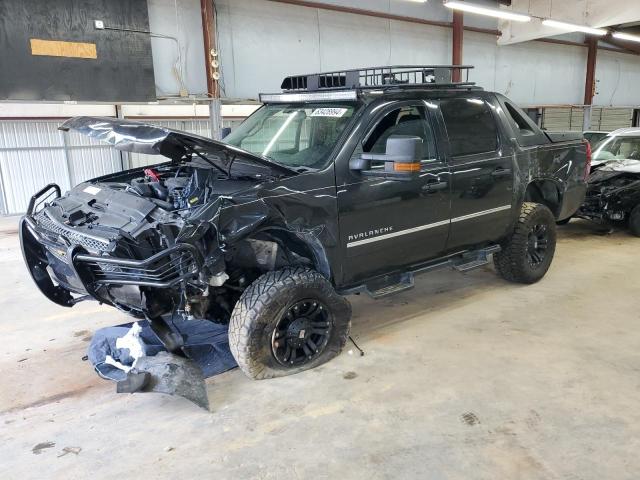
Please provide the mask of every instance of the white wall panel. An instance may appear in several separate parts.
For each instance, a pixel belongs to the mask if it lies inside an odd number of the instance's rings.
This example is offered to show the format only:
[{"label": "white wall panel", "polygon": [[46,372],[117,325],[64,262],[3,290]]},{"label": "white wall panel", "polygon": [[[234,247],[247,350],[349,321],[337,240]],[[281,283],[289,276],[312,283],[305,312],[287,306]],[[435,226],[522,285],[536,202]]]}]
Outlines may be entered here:
[{"label": "white wall panel", "polygon": [[256,98],[258,89],[262,92],[279,91],[282,79],[286,74],[312,72],[320,70],[319,45],[318,10],[264,1],[224,0],[217,2],[219,31],[223,78],[226,96],[237,98]]},{"label": "white wall panel", "polygon": [[[391,64],[451,64],[451,37],[449,28],[439,27],[431,27],[427,28],[423,25],[413,24],[397,21],[390,21],[389,39],[391,46]],[[420,44],[425,48],[415,48]]]},{"label": "white wall panel", "polygon": [[495,84],[495,90],[506,95],[521,105],[568,104],[582,104],[584,95],[584,81],[586,65],[586,48],[560,45],[538,42],[528,42],[521,44],[495,47],[496,57]]},{"label": "white wall panel", "polygon": [[[207,91],[206,78],[204,66],[204,45],[199,0],[148,0],[149,22],[150,30],[154,33],[169,35],[177,38],[179,45],[182,62],[183,79],[187,90],[190,94],[202,94]],[[158,96],[179,94],[180,88],[173,69],[178,58],[178,51],[176,45],[172,40],[161,38],[152,38],[151,42],[156,89]]]},{"label": "white wall panel", "polygon": [[[464,32],[463,57],[463,63],[473,65],[475,67],[470,73],[470,81],[476,82],[480,86],[488,90],[495,90],[495,76],[497,49],[495,37],[489,35],[472,32]],[[451,63],[450,59],[447,63]]]},{"label": "white wall panel", "polygon": [[[277,90],[283,77],[290,74],[366,66],[405,63],[451,63],[451,29],[304,7],[300,7],[261,0],[217,0],[222,50],[222,61],[227,97],[256,98],[258,93]],[[504,93],[521,105],[582,104],[587,50],[583,47],[537,42],[498,46],[494,36],[465,31],[463,62],[475,65],[476,69],[471,72],[471,79],[484,88]],[[595,103],[599,105],[635,105],[640,103],[640,93],[636,87],[640,82],[640,60],[635,56],[599,50],[596,77],[599,81]],[[450,13],[438,1],[421,4],[398,0],[328,0],[333,4],[429,19],[450,21]],[[495,29],[495,21],[475,15],[465,15],[465,24]],[[579,42],[582,36],[574,34],[562,37]]]},{"label": "white wall panel", "polygon": [[640,58],[636,56],[607,51],[599,50],[598,52],[596,68],[596,95],[594,100],[594,104],[605,106],[618,105],[636,106],[640,105]]},{"label": "white wall panel", "polygon": [[318,10],[318,19],[320,30],[320,66],[322,71],[360,67],[366,67],[389,64],[391,51],[389,20],[344,13],[322,10]]}]

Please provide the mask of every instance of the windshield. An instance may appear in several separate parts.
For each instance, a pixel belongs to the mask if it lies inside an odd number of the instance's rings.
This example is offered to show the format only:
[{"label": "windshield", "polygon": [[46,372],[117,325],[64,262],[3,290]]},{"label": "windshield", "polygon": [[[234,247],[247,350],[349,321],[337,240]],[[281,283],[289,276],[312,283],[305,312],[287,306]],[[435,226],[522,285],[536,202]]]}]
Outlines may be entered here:
[{"label": "windshield", "polygon": [[270,104],[263,107],[251,116],[224,139],[225,143],[262,156],[282,165],[294,168],[299,167],[320,168],[325,165],[342,132],[354,114],[355,107],[353,103],[323,103],[316,104]]},{"label": "windshield", "polygon": [[596,145],[595,151],[593,155],[593,160],[599,162],[627,159],[640,160],[640,136],[636,137],[624,136],[612,136],[604,139]]}]

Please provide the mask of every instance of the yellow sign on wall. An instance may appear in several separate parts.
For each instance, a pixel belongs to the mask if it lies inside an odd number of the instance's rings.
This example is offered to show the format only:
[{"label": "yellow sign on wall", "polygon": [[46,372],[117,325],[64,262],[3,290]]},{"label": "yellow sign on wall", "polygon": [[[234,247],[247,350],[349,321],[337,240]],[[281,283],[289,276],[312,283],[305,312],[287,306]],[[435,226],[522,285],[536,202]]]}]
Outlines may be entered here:
[{"label": "yellow sign on wall", "polygon": [[96,44],[92,43],[72,42],[35,39],[30,39],[32,55],[63,57],[74,58],[97,59],[97,55]]}]

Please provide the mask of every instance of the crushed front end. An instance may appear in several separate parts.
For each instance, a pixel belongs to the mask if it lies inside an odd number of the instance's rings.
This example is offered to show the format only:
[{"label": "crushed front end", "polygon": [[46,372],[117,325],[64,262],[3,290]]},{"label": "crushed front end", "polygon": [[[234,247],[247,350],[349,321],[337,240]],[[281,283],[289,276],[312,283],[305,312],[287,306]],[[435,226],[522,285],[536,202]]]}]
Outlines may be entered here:
[{"label": "crushed front end", "polygon": [[[109,181],[80,185],[61,197],[57,186],[51,186],[34,199],[34,206],[42,196],[53,192],[57,196],[39,209],[31,209],[22,220],[21,229],[22,246],[25,260],[36,283],[45,295],[58,304],[71,306],[81,299],[92,298],[120,309],[139,318],[153,318],[175,310],[189,311],[194,303],[208,310],[208,296],[214,288],[221,285],[224,271],[224,256],[219,247],[215,224],[203,222],[195,226],[190,223],[191,209],[180,209],[180,195],[169,189],[160,199],[154,194],[148,197],[128,192],[132,184],[145,185],[158,190],[167,187],[165,179],[192,178],[194,173],[183,167],[184,177],[176,176],[176,167],[167,166],[153,171],[155,178],[140,182],[140,178],[114,178]],[[221,305],[221,317],[231,308]],[[192,197],[198,193],[184,191],[180,194]],[[200,317],[206,312],[198,311]]]},{"label": "crushed front end", "polygon": [[640,161],[626,161],[624,162],[612,162],[593,171],[588,179],[588,188],[584,202],[575,216],[589,219],[599,223],[618,222],[627,220],[631,211],[640,203]]},{"label": "crushed front end", "polygon": [[[276,261],[276,250],[270,243],[244,239],[267,216],[256,199],[257,187],[262,183],[286,176],[286,171],[275,169],[214,141],[177,132],[129,122],[84,117],[71,120],[71,128],[112,143],[117,148],[168,156],[172,161],[149,168],[139,168],[106,176],[78,185],[64,195],[56,184],[49,185],[34,195],[21,222],[20,235],[24,259],[34,281],[45,296],[59,305],[70,307],[82,300],[91,299],[113,306],[135,317],[149,319],[154,331],[171,352],[181,348],[181,339],[169,326],[174,315],[226,322],[242,290],[261,273],[261,268],[273,268]],[[230,212],[223,228],[220,224],[225,209]],[[250,257],[241,269],[243,257]],[[229,260],[236,263],[235,269],[228,265]],[[243,210],[238,204],[250,205]],[[147,129],[140,138],[142,127]]]}]

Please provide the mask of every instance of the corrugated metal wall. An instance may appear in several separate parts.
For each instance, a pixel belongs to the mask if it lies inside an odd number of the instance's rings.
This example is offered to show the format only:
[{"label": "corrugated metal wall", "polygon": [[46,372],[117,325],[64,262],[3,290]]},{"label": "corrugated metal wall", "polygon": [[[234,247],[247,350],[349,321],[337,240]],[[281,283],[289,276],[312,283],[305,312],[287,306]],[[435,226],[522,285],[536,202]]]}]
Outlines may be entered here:
[{"label": "corrugated metal wall", "polygon": [[[88,179],[115,172],[127,167],[133,168],[163,161],[157,156],[133,154],[122,154],[105,144],[73,132],[63,132],[57,129],[62,120],[0,120],[0,214],[16,214],[24,212],[33,193],[49,183],[55,182],[65,191],[77,184]],[[195,133],[204,136],[209,136],[209,123],[207,119],[161,120],[145,119],[146,122]],[[233,128],[241,120],[223,120],[223,126]]]},{"label": "corrugated metal wall", "polygon": [[[550,131],[583,131],[584,106],[569,106],[567,107],[545,107],[543,110],[542,127]],[[612,131],[616,129],[632,126],[633,118],[633,108],[597,107],[592,107],[591,114],[591,125],[590,130]]]},{"label": "corrugated metal wall", "polygon": [[634,109],[630,108],[615,108],[611,107],[607,108],[597,107],[593,107],[591,115],[591,130],[612,131],[619,128],[629,127],[633,125],[633,117]]},{"label": "corrugated metal wall", "polygon": [[0,174],[2,178],[2,192],[3,213],[20,213],[25,211],[30,197],[36,191],[51,182],[58,183],[63,190],[90,178],[122,169],[120,154],[108,146],[78,135],[65,133],[57,129],[62,121],[37,121],[31,120],[13,121],[0,121]]}]

